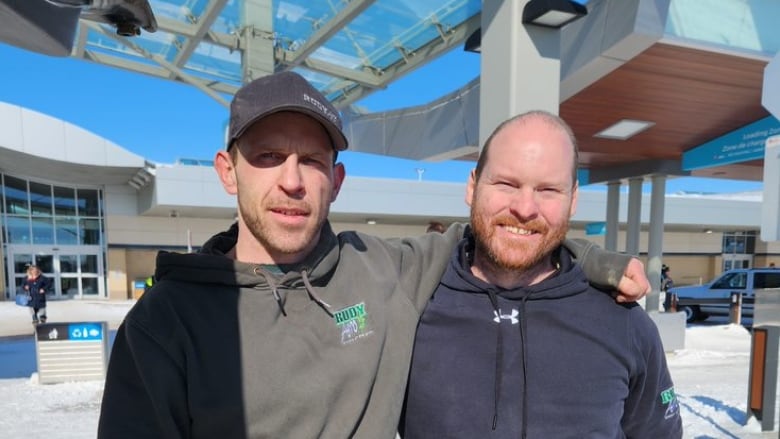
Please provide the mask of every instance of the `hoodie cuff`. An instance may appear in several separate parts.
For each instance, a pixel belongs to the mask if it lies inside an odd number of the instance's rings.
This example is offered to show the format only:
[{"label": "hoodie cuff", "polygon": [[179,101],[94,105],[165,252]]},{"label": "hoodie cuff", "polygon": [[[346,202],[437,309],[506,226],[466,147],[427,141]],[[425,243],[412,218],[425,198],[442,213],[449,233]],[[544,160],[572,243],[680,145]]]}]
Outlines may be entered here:
[{"label": "hoodie cuff", "polygon": [[582,239],[566,239],[563,244],[574,256],[577,262],[581,267],[590,284],[602,290],[617,290],[620,281],[632,257],[632,256],[602,249],[592,242]]}]

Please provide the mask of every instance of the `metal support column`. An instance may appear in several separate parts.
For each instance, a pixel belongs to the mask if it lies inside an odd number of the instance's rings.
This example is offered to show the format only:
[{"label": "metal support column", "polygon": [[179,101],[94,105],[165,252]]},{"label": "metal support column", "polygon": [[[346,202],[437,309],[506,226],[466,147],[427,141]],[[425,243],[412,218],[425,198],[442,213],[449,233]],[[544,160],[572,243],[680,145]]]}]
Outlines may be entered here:
[{"label": "metal support column", "polygon": [[651,177],[652,185],[648,242],[648,256],[646,270],[648,276],[651,284],[652,290],[646,297],[646,311],[655,311],[659,310],[660,300],[661,278],[661,272],[663,252],[663,244],[664,224],[666,176],[662,175],[654,175]]},{"label": "metal support column", "polygon": [[483,0],[481,18],[481,70],[480,93],[480,123],[479,134],[481,147],[494,129],[504,120],[530,110],[544,110],[558,115],[560,100],[560,30],[522,24],[523,9],[528,0]]},{"label": "metal support column", "polygon": [[626,249],[626,254],[639,255],[639,243],[641,224],[641,214],[642,188],[643,178],[633,178],[629,179],[628,213],[627,218]]},{"label": "metal support column", "polygon": [[605,249],[613,251],[617,251],[618,234],[619,228],[619,215],[620,191],[621,181],[612,181],[607,184],[608,189],[607,196],[606,227]]},{"label": "metal support column", "polygon": [[274,72],[275,61],[273,33],[273,13],[271,0],[245,0],[241,4],[241,15],[240,44],[242,51],[242,72],[243,82],[246,83]]}]

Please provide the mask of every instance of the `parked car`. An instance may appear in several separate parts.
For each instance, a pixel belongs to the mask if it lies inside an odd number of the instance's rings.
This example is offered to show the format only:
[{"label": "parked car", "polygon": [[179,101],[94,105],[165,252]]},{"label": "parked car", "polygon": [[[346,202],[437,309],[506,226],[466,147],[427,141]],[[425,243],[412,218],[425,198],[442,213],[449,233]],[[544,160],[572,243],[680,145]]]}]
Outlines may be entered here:
[{"label": "parked car", "polygon": [[670,288],[667,294],[676,294],[678,301],[678,310],[686,312],[686,319],[689,323],[704,320],[711,315],[729,315],[731,292],[738,292],[742,294],[742,315],[746,317],[752,317],[755,297],[755,290],[767,288],[780,288],[780,269],[774,268],[751,268],[749,269],[735,269],[724,272],[710,283],[692,286],[678,286]]}]

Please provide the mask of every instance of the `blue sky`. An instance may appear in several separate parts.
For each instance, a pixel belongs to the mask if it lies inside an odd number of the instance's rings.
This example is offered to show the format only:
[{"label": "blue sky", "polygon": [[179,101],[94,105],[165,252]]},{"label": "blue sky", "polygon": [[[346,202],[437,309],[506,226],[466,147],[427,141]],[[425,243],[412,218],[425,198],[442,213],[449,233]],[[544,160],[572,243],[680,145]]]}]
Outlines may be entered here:
[{"label": "blue sky", "polygon": [[[121,70],[86,61],[45,56],[0,43],[0,101],[22,106],[75,124],[153,162],[172,163],[179,158],[211,159],[224,142],[224,127],[229,111],[209,96],[190,86]],[[379,111],[427,103],[463,85],[479,74],[479,55],[455,49],[432,63],[400,79],[385,90],[373,93],[356,104],[372,111]],[[421,168],[424,180],[464,182],[473,164],[461,162],[430,163],[357,153],[346,152],[339,156],[347,168],[348,175],[390,178],[417,179]],[[687,191],[698,192],[736,192],[762,189],[761,183],[688,178],[680,178],[667,181],[667,192]],[[603,185],[587,188],[604,189]]]}]

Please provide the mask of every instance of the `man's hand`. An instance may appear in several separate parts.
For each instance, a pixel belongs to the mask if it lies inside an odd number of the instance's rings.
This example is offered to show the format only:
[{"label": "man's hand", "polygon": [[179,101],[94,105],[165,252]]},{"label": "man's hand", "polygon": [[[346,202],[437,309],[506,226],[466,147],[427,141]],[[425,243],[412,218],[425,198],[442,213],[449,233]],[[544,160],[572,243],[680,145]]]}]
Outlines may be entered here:
[{"label": "man's hand", "polygon": [[638,258],[632,258],[629,263],[618,285],[618,294],[616,301],[621,303],[634,302],[642,298],[651,291],[651,286],[645,272],[643,263]]}]

